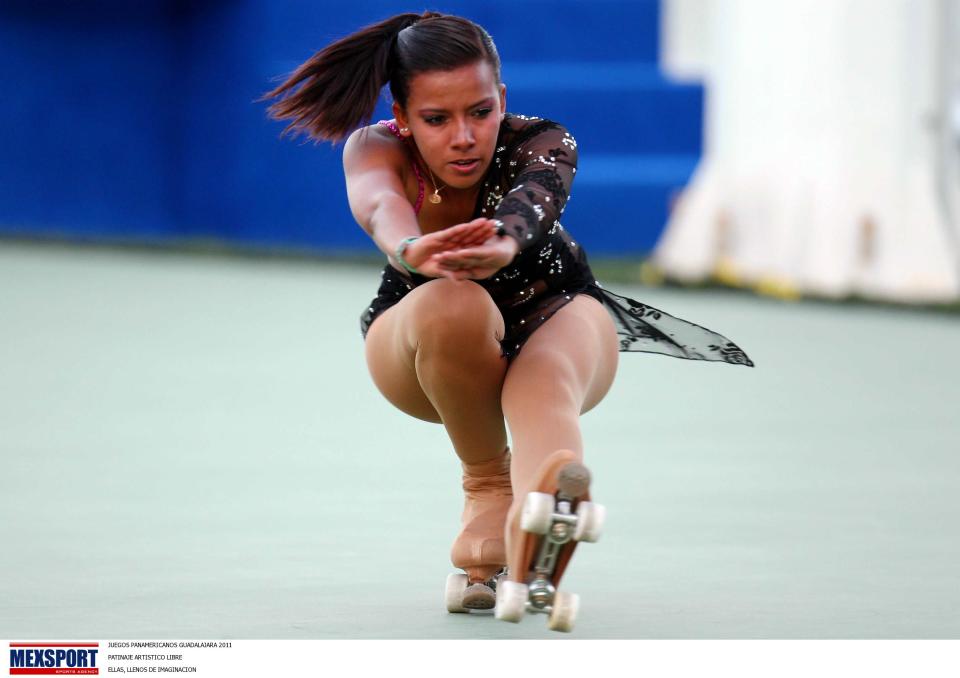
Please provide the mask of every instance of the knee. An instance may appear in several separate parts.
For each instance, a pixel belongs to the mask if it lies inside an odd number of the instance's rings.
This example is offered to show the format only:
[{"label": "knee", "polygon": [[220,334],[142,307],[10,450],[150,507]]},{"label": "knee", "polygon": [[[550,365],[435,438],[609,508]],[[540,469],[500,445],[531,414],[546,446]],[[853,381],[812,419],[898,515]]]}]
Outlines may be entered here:
[{"label": "knee", "polygon": [[471,281],[456,281],[437,279],[420,286],[415,291],[419,293],[413,312],[415,330],[420,346],[426,341],[447,345],[452,343],[486,341],[502,338],[504,330],[503,318],[489,294],[483,287]]}]

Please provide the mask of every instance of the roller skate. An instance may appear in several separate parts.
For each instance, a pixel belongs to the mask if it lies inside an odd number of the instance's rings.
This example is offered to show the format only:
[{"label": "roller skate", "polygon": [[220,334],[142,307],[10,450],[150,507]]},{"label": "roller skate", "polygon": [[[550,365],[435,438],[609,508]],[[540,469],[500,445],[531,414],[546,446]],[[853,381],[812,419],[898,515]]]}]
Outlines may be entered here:
[{"label": "roller skate", "polygon": [[526,612],[548,614],[548,626],[551,630],[568,632],[573,629],[579,606],[579,596],[557,588],[578,543],[598,541],[605,517],[605,508],[589,500],[590,473],[571,450],[557,450],[543,462],[529,485],[529,491],[522,500],[512,506],[507,518],[506,539],[508,575],[498,586],[495,615],[498,619],[518,623]]},{"label": "roller skate", "polygon": [[486,610],[495,607],[497,584],[503,578],[506,559],[504,537],[505,518],[513,500],[510,476],[510,453],[508,447],[500,457],[477,464],[463,464],[463,486],[465,494],[465,503],[462,519],[463,529],[452,546],[451,563],[465,573],[453,573],[447,576],[445,595],[447,611],[454,613],[465,613],[471,610]]}]

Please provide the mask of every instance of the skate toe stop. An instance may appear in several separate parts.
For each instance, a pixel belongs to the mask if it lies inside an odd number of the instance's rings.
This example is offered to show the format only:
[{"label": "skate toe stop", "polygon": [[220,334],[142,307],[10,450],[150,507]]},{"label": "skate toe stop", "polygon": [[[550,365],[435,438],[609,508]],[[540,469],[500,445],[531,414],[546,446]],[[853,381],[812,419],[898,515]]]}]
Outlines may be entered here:
[{"label": "skate toe stop", "polygon": [[557,479],[558,489],[563,493],[571,497],[580,497],[588,492],[591,480],[591,475],[589,471],[583,464],[577,463],[570,463],[565,466],[559,471]]}]

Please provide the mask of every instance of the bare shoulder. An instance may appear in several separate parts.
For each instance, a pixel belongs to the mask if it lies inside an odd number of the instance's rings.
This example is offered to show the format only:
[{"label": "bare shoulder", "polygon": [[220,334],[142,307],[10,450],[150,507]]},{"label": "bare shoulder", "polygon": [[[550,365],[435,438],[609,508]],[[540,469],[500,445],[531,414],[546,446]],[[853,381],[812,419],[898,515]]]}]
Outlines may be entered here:
[{"label": "bare shoulder", "polygon": [[382,125],[373,125],[355,130],[347,139],[343,153],[343,166],[349,205],[359,224],[367,230],[371,216],[386,195],[398,195],[409,201],[410,185],[408,152],[403,143]]},{"label": "bare shoulder", "polygon": [[345,169],[365,169],[373,167],[390,167],[402,172],[407,162],[407,151],[402,141],[396,137],[383,125],[375,124],[360,128],[351,133],[345,143],[343,151],[343,161]]}]

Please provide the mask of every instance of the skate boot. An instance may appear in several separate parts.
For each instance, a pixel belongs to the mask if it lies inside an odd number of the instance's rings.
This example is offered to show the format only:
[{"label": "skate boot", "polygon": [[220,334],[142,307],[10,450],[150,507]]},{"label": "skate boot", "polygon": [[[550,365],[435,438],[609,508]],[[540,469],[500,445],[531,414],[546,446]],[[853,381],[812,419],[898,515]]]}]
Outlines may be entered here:
[{"label": "skate boot", "polygon": [[519,622],[526,611],[548,614],[548,627],[552,630],[568,632],[572,630],[579,607],[579,595],[556,590],[578,543],[596,541],[600,535],[605,516],[605,507],[591,502],[589,493],[590,473],[571,450],[558,450],[549,456],[538,469],[525,494],[518,497],[507,516],[506,537],[508,576],[498,587],[495,616],[501,620]]},{"label": "skate boot", "polygon": [[507,447],[500,457],[477,464],[463,464],[463,486],[465,494],[465,503],[462,519],[463,529],[452,546],[451,559],[453,566],[463,569],[465,573],[454,573],[448,576],[446,586],[446,604],[449,612],[467,612],[472,609],[492,609],[496,600],[496,587],[506,562],[504,536],[505,519],[513,499],[510,476],[510,453]]}]

